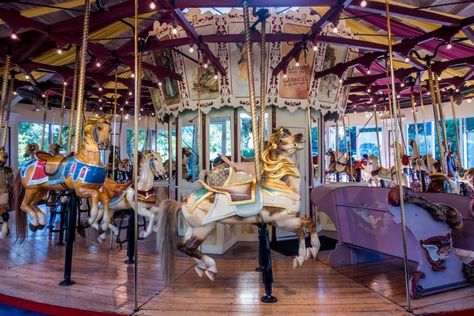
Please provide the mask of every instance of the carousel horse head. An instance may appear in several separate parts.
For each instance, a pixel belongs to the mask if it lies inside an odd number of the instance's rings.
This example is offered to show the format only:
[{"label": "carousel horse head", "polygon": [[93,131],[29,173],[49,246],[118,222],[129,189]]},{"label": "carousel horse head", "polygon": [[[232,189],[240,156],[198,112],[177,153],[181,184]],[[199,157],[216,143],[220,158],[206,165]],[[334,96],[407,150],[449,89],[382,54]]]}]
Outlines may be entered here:
[{"label": "carousel horse head", "polygon": [[4,167],[8,160],[8,158],[9,156],[4,147],[0,147],[0,167]]},{"label": "carousel horse head", "polygon": [[293,135],[291,133],[287,128],[280,127],[271,134],[268,139],[268,148],[271,150],[275,150],[278,154],[282,154],[285,156],[290,157],[294,155],[298,151],[303,150],[303,144],[305,140],[303,135],[304,134],[300,133]]},{"label": "carousel horse head", "polygon": [[369,160],[371,165],[372,165],[373,169],[374,170],[378,170],[380,167],[378,159],[375,155],[371,154],[368,157]]},{"label": "carousel horse head", "polygon": [[154,175],[156,177],[164,175],[167,171],[164,166],[163,163],[160,153],[156,152],[149,151],[145,151],[141,158],[141,167],[148,163],[149,164]]},{"label": "carousel horse head", "polygon": [[111,115],[106,115],[97,117],[94,116],[90,116],[84,126],[84,130],[83,147],[87,150],[91,151],[104,150],[108,148],[110,143],[111,121]]},{"label": "carousel horse head", "polygon": [[60,145],[58,144],[49,144],[48,149],[48,151],[51,155],[56,156],[54,155],[59,155],[60,153]]},{"label": "carousel horse head", "polygon": [[39,145],[35,143],[30,143],[26,145],[25,150],[23,157],[26,158],[33,158],[35,153],[38,151],[39,151]]}]

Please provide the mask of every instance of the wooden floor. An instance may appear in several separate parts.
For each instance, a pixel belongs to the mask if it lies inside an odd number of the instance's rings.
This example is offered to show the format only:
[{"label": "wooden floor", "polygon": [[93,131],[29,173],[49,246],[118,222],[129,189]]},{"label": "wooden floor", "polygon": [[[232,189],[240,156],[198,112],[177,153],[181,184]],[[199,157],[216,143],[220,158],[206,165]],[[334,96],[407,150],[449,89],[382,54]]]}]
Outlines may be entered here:
[{"label": "wooden floor", "polygon": [[[274,253],[274,294],[280,301],[271,305],[260,303],[260,298],[264,291],[259,273],[254,272],[257,262],[257,243],[239,243],[224,256],[215,256],[219,271],[215,283],[197,276],[193,268],[193,261],[184,257],[177,257],[176,280],[173,286],[165,287],[159,273],[159,257],[154,248],[154,241],[140,241],[139,253],[138,296],[140,311],[135,315],[238,314],[270,314],[367,315],[405,315],[404,305],[404,289],[396,272],[389,272],[399,269],[399,263],[392,261],[393,266],[386,264],[371,266],[346,267],[337,271],[329,267],[324,260],[306,262],[303,267],[293,271],[291,258]],[[133,313],[134,301],[133,285],[134,269],[124,263],[125,251],[117,248],[109,249],[109,245],[90,243],[78,236],[76,243],[73,264],[73,278],[77,283],[70,287],[57,286],[63,275],[64,247],[55,246],[55,240],[48,240],[47,236],[38,234],[29,238],[22,244],[14,243],[13,239],[0,241],[0,263],[4,271],[0,283],[0,293],[38,302],[80,309],[129,315]],[[416,312],[433,311],[433,306],[438,307],[437,311],[452,305],[468,304],[467,300],[473,302],[474,288],[469,288],[418,300]],[[447,303],[432,305],[441,299]],[[465,300],[459,300],[464,294]]]}]

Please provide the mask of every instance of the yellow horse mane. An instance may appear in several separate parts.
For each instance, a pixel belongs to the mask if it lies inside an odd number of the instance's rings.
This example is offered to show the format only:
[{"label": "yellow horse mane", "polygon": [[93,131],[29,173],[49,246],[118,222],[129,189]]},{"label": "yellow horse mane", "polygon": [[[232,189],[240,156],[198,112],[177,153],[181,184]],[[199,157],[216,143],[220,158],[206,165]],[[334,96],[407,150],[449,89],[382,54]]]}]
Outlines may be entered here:
[{"label": "yellow horse mane", "polygon": [[89,137],[93,139],[92,136],[93,131],[94,127],[98,124],[105,123],[109,123],[110,125],[111,115],[103,115],[98,117],[94,116],[89,116],[86,121],[83,128],[83,134],[84,138]]},{"label": "yellow horse mane", "polygon": [[278,147],[277,143],[282,135],[282,131],[281,128],[269,136],[268,143],[265,147],[261,154],[261,163],[263,171],[263,178],[268,179],[279,180],[286,176],[290,176],[294,177],[299,178],[299,174],[294,171],[295,166],[294,162],[287,158],[281,158],[276,159],[276,152],[278,151]]}]

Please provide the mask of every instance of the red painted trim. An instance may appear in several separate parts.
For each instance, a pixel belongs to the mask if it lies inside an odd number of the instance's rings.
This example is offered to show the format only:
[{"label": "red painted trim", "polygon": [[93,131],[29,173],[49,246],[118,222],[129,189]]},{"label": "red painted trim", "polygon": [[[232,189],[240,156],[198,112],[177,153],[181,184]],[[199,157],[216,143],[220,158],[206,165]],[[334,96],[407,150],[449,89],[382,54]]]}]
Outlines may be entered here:
[{"label": "red painted trim", "polygon": [[34,312],[41,313],[49,315],[57,315],[80,316],[107,316],[128,315],[126,314],[107,312],[90,311],[86,310],[54,305],[32,301],[27,300],[7,295],[0,294],[0,303],[6,305]]}]

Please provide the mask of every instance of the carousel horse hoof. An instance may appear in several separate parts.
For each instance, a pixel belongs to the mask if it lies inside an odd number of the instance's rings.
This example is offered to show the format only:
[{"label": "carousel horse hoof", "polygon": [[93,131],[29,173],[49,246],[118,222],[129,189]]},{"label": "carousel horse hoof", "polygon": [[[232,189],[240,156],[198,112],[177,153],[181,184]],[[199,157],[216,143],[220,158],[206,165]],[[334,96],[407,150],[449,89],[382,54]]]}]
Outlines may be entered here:
[{"label": "carousel horse hoof", "polygon": [[312,257],[316,259],[319,251],[319,246],[318,248],[314,247],[309,247],[309,251],[311,252]]},{"label": "carousel horse hoof", "polygon": [[293,267],[294,269],[298,267],[299,266],[301,267],[303,264],[305,260],[304,256],[296,256],[294,259],[293,263]]},{"label": "carousel horse hoof", "polygon": [[92,224],[90,226],[98,231],[99,229],[99,225],[96,223]]},{"label": "carousel horse hoof", "polygon": [[216,272],[214,272],[209,269],[205,270],[205,273],[208,278],[212,281],[215,281],[215,278]]},{"label": "carousel horse hoof", "polygon": [[77,228],[77,232],[80,236],[84,238],[86,237],[85,230],[83,226],[78,226]]},{"label": "carousel horse hoof", "polygon": [[205,271],[206,270],[198,266],[195,266],[195,270],[199,277],[202,278],[204,274]]},{"label": "carousel horse hoof", "polygon": [[32,232],[36,232],[38,229],[38,227],[30,223],[29,224],[29,228]]},{"label": "carousel horse hoof", "polygon": [[97,239],[97,241],[100,245],[101,244],[105,242],[105,238],[102,238],[100,235]]},{"label": "carousel horse hoof", "polygon": [[311,248],[306,248],[305,261],[307,261],[313,257],[313,255],[310,249]]},{"label": "carousel horse hoof", "polygon": [[149,235],[150,234],[145,231],[142,231],[141,233],[140,231],[139,238],[144,239],[148,237]]}]

